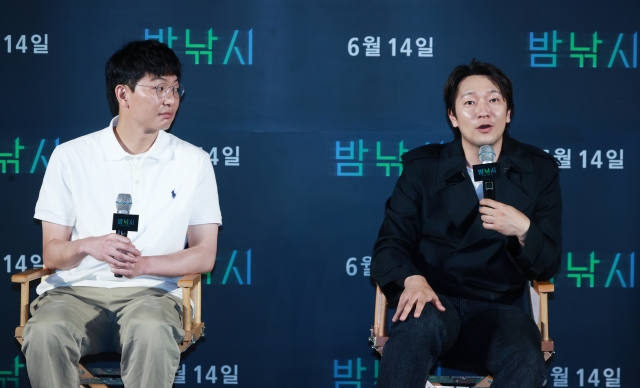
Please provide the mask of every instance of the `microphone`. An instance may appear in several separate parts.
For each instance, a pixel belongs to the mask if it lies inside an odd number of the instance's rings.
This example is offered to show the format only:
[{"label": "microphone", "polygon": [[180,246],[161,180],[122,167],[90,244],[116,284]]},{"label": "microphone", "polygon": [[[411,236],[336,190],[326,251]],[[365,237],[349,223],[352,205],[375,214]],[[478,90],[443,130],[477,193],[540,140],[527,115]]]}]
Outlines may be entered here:
[{"label": "microphone", "polygon": [[[130,194],[121,193],[117,195],[116,203],[117,213],[114,213],[113,217],[112,230],[115,230],[117,234],[122,236],[127,237],[129,231],[138,231],[138,223],[139,215],[130,215],[129,213],[132,206],[132,198]],[[115,277],[123,277],[119,274],[114,274]]]},{"label": "microphone", "polygon": [[496,155],[492,146],[490,145],[484,145],[479,148],[479,159],[481,163],[482,164],[493,163],[495,160]]},{"label": "microphone", "polygon": [[492,145],[484,145],[480,147],[478,156],[481,163],[482,164],[473,166],[474,178],[475,181],[483,181],[483,196],[486,198],[495,200],[495,191],[494,178],[498,177],[500,173],[499,164],[494,162],[496,155]]}]

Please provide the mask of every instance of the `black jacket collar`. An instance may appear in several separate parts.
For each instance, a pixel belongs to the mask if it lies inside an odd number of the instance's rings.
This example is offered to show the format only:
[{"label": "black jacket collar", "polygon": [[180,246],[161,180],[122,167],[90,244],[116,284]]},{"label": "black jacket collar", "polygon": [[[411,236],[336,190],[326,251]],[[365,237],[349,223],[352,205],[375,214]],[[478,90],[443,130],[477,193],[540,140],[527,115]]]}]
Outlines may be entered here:
[{"label": "black jacket collar", "polygon": [[[466,176],[466,160],[462,146],[461,139],[457,138],[451,142],[444,145],[440,153],[437,178],[437,182],[453,182],[458,183],[462,177],[459,175]],[[525,152],[521,143],[511,138],[507,135],[504,135],[502,148],[498,162],[503,171],[507,171],[512,168],[521,173],[535,173],[535,169],[530,157]]]}]

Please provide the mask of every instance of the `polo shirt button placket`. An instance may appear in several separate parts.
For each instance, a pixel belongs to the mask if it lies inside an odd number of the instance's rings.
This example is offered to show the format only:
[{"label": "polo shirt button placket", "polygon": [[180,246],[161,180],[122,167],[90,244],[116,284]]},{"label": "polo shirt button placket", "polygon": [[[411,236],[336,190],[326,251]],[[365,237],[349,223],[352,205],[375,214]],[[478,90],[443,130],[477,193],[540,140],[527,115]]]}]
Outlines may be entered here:
[{"label": "polo shirt button placket", "polygon": [[142,166],[140,166],[144,163],[144,159],[138,159],[134,167],[135,185],[135,187],[138,197],[142,197],[143,196],[144,186],[143,176],[141,175],[142,171]]}]

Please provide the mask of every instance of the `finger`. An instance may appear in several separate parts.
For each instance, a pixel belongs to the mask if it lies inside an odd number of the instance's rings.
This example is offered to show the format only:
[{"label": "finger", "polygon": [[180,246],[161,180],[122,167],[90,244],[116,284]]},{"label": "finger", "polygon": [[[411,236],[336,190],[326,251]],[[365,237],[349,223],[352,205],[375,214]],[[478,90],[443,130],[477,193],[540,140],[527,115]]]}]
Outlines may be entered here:
[{"label": "finger", "polygon": [[479,214],[480,213],[484,215],[493,215],[496,213],[496,209],[493,208],[488,206],[480,206],[479,210]]},{"label": "finger", "polygon": [[399,321],[405,321],[412,309],[416,302],[415,300],[412,300],[405,305],[401,315],[399,319],[401,320]]},{"label": "finger", "polygon": [[132,252],[125,249],[121,249],[121,247],[112,247],[114,248],[116,253],[111,254],[111,257],[112,256],[123,261],[135,263],[138,260],[139,256],[137,256]]},{"label": "finger", "polygon": [[110,265],[110,269],[112,273],[120,275],[127,277],[129,277],[131,273],[131,271],[116,267],[112,265]]},{"label": "finger", "polygon": [[479,201],[480,206],[489,206],[491,200],[486,198],[484,198]]},{"label": "finger", "polygon": [[495,224],[488,222],[483,222],[482,224],[483,228],[487,229],[488,230],[496,230],[497,228]]},{"label": "finger", "polygon": [[131,244],[131,240],[127,237],[113,233],[108,235],[107,236],[107,240],[105,240],[109,243],[116,243]]},{"label": "finger", "polygon": [[118,251],[114,251],[109,253],[107,256],[112,260],[106,260],[111,263],[115,263],[122,267],[130,267],[135,264],[135,260],[134,262],[131,257]]},{"label": "finger", "polygon": [[117,242],[110,242],[108,245],[122,251],[128,252],[134,255],[140,252],[133,245],[129,243]]},{"label": "finger", "polygon": [[496,222],[496,218],[494,216],[486,215],[482,215],[481,218],[483,224],[493,224]]},{"label": "finger", "polygon": [[442,304],[437,296],[434,296],[431,302],[439,311],[443,312],[446,310],[444,306]]},{"label": "finger", "polygon": [[106,262],[111,266],[109,267],[113,267],[121,269],[128,269],[133,268],[134,264],[130,262],[128,262],[121,260],[117,257],[109,256],[107,256]]},{"label": "finger", "polygon": [[[111,234],[107,235],[106,244],[112,246],[118,247],[120,249],[129,251],[134,252],[139,252],[128,237],[121,236],[117,234]],[[126,249],[123,247],[127,247]]]},{"label": "finger", "polygon": [[486,198],[484,198],[479,202],[481,206],[486,207],[492,208],[496,208],[500,203],[494,200]]},{"label": "finger", "polygon": [[420,300],[417,300],[415,306],[414,318],[419,318],[426,304],[427,303]]},{"label": "finger", "polygon": [[406,305],[406,300],[402,298],[402,294],[401,297],[401,298],[396,309],[396,311],[392,319],[392,322],[396,322],[400,316],[403,310],[405,303]]}]

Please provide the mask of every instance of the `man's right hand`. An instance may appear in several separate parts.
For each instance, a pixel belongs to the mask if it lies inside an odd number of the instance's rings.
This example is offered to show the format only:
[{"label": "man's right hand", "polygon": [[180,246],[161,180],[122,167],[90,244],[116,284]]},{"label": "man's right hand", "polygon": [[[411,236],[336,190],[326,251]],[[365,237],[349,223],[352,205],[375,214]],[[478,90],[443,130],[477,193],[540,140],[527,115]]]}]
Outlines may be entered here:
[{"label": "man's right hand", "polygon": [[141,254],[131,242],[129,238],[114,233],[96,237],[92,237],[88,238],[84,241],[82,250],[97,260],[106,262],[111,264],[116,265],[120,268],[125,268],[130,269],[138,260]]},{"label": "man's right hand", "polygon": [[125,262],[125,267],[132,267],[141,255],[128,238],[113,233],[98,237],[91,237],[70,241],[73,227],[42,221],[43,235],[43,260],[46,267],[54,270],[75,268],[88,254],[98,260],[114,264],[118,264],[121,268]]},{"label": "man's right hand", "polygon": [[439,300],[438,296],[429,285],[424,277],[419,275],[415,275],[406,278],[404,282],[404,290],[401,294],[396,312],[391,320],[395,323],[398,319],[404,322],[415,305],[415,310],[414,317],[418,318],[423,310],[426,303],[431,303],[440,311],[445,311],[444,307]]}]

